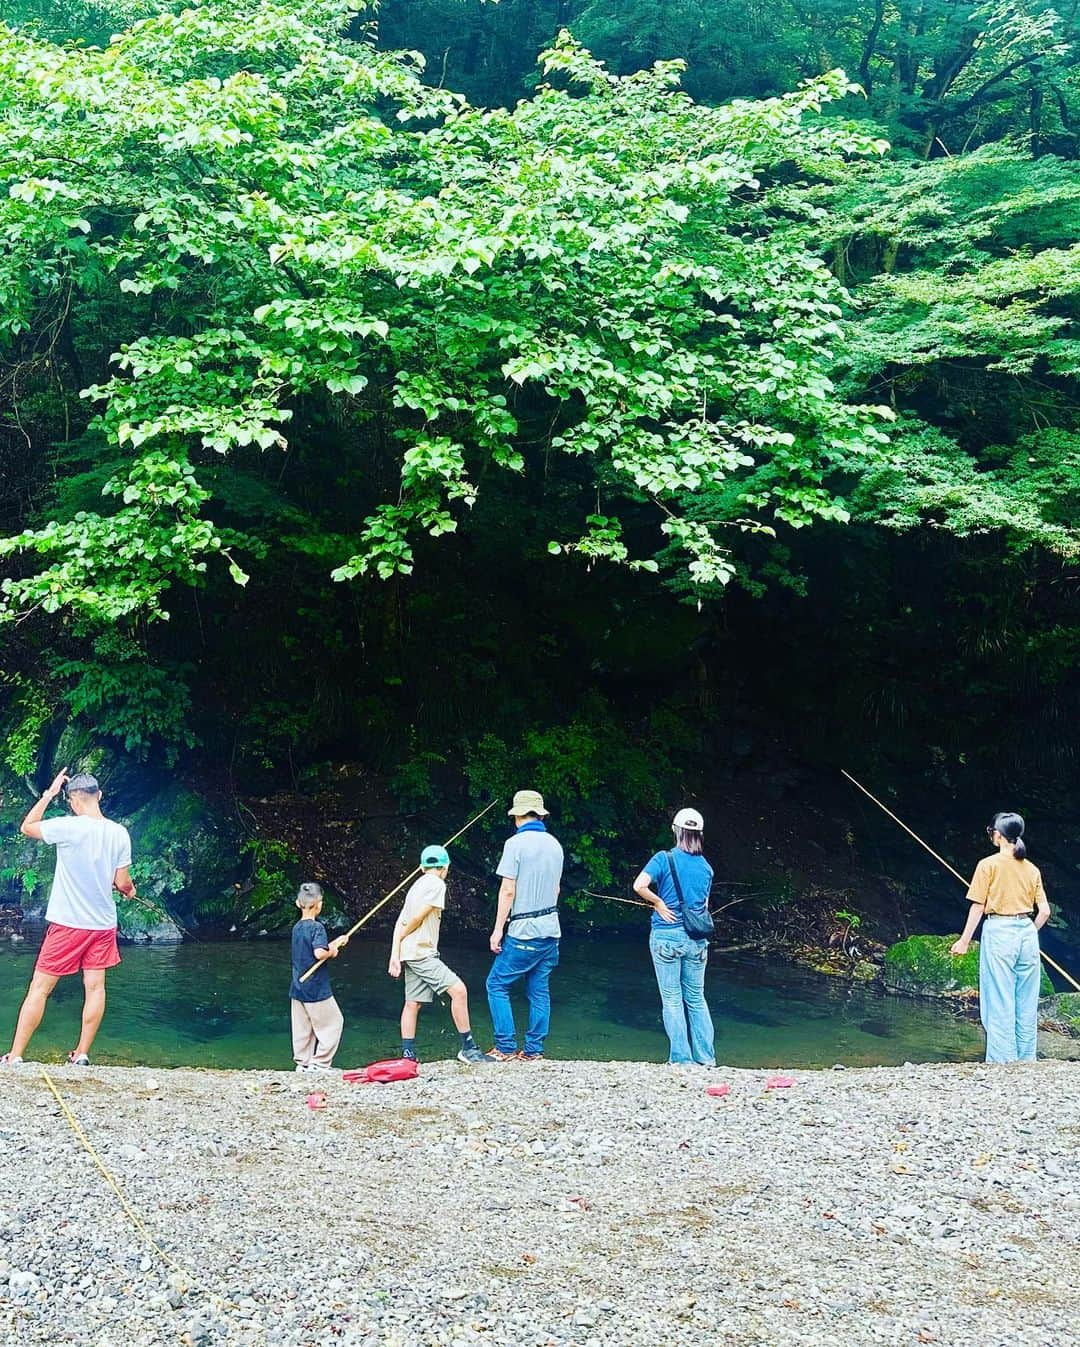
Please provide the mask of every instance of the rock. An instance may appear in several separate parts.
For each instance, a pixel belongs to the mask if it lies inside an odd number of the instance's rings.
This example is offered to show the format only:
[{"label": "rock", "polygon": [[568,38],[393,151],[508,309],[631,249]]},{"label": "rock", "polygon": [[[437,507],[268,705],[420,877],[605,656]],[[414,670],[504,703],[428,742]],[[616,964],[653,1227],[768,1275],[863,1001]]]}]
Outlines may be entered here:
[{"label": "rock", "polygon": [[[151,907],[135,902],[118,901],[119,937],[128,942],[178,943],[183,934],[164,908],[174,908],[185,925],[196,916],[200,907],[218,899],[238,873],[243,839],[232,815],[212,808],[203,797],[178,782],[166,782],[123,753],[100,745],[79,755],[63,741],[65,757],[54,756],[53,762],[92,771],[102,783],[104,811],[128,827],[132,837],[135,872],[140,895]],[[28,919],[41,919],[54,867],[54,851],[20,835],[17,824],[33,799],[22,784],[0,790],[0,802],[9,801],[0,811],[0,870],[10,876],[11,891],[0,890],[0,903],[17,897]],[[0,772],[0,787],[6,787],[12,779]]]},{"label": "rock", "polygon": [[1080,993],[1058,993],[1044,998],[1039,1004],[1039,1025],[1040,1029],[1061,1033],[1076,1038],[1080,1038]]},{"label": "rock", "polygon": [[[886,951],[884,980],[887,990],[922,997],[952,999],[977,999],[979,976],[979,942],[973,942],[965,955],[957,957],[949,952],[958,935],[915,935],[893,945]],[[1052,986],[1044,969],[1042,975],[1042,994],[1052,993]]]},{"label": "rock", "polygon": [[32,1295],[41,1289],[42,1283],[37,1275],[28,1271],[18,1271],[10,1274],[8,1281],[9,1290],[12,1295],[26,1297]]},{"label": "rock", "polygon": [[1042,1058],[1067,1061],[1080,1061],[1080,1039],[1064,1033],[1040,1029],[1037,1035],[1037,1055]]},{"label": "rock", "polygon": [[46,749],[45,756],[48,760],[39,771],[38,780],[43,787],[63,767],[71,773],[87,772],[95,776],[101,786],[103,809],[111,817],[128,816],[146,804],[165,784],[168,776],[163,768],[156,768],[141,761],[92,727],[75,720],[64,722],[57,738]]},{"label": "rock", "polygon": [[[237,874],[242,839],[231,815],[211,807],[204,798],[181,783],[173,782],[126,819],[132,837],[133,853],[139,865],[141,895],[174,908],[185,922],[197,916],[201,907],[218,899]],[[129,904],[131,911],[127,934],[140,925],[153,939],[154,931],[152,917]]]}]

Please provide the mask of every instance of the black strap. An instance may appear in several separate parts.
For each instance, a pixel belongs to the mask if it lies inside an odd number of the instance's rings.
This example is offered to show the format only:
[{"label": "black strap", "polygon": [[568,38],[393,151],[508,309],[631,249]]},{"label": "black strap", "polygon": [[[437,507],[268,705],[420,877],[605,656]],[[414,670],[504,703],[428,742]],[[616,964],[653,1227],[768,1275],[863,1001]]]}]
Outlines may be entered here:
[{"label": "black strap", "polygon": [[530,911],[512,915],[508,918],[508,924],[522,920],[549,915],[558,912],[557,906],[553,906],[548,908]]},{"label": "black strap", "polygon": [[665,853],[671,877],[681,909],[685,909],[685,902],[673,857],[673,852],[670,851]]}]

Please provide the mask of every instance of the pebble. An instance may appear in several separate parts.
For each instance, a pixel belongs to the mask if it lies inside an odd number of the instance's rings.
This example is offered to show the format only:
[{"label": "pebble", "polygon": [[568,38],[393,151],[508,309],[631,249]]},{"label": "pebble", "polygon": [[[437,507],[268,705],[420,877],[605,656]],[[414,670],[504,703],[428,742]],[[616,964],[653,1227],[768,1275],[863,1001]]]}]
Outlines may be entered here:
[{"label": "pebble", "polygon": [[[1020,1096],[1009,1068],[941,1065],[800,1073],[786,1100],[762,1094],[768,1071],[721,1070],[732,1089],[721,1111],[703,1089],[718,1073],[693,1074],[691,1090],[665,1065],[548,1062],[540,1072],[508,1067],[479,1080],[448,1064],[424,1064],[420,1080],[372,1091],[327,1077],[330,1110],[315,1118],[303,1107],[304,1091],[285,1073],[160,1072],[152,1095],[141,1071],[93,1066],[75,1107],[88,1134],[117,1165],[117,1178],[154,1238],[185,1271],[163,1266],[89,1164],[58,1177],[55,1130],[24,1125],[40,1085],[15,1075],[0,1093],[0,1138],[18,1181],[5,1187],[0,1215],[0,1342],[85,1344],[89,1347],[365,1347],[711,1347],[720,1342],[787,1347],[834,1341],[849,1347],[969,1346],[1065,1347],[1077,1321],[1072,1289],[1080,1283],[1074,1234],[1080,1202],[1072,1159],[1080,1106],[1068,1063],[1026,1067]],[[1044,1290],[1020,1297],[1016,1285]]]}]

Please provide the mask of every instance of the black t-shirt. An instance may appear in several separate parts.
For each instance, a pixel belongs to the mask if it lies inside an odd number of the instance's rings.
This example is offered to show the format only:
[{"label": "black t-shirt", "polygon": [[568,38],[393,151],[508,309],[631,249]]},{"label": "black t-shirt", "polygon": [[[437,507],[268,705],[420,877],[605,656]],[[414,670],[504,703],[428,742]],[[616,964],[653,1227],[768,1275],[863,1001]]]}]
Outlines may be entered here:
[{"label": "black t-shirt", "polygon": [[329,948],[329,941],[325,926],[319,921],[312,919],[302,919],[294,925],[291,940],[292,981],[290,987],[290,998],[306,1003],[318,1002],[331,998],[332,992],[328,971],[324,961],[308,981],[301,983],[299,980],[303,973],[316,962],[314,951],[320,948]]}]

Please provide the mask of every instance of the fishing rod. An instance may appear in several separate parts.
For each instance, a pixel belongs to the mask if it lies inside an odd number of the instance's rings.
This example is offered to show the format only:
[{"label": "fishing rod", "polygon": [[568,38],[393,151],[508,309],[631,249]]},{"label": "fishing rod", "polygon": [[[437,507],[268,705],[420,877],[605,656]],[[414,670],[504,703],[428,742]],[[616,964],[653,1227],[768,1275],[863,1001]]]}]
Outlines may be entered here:
[{"label": "fishing rod", "polygon": [[[920,837],[849,773],[841,768],[842,775],[854,785],[884,812],[939,862],[947,870],[968,889],[970,883],[955,868],[935,851]],[[1080,984],[1064,969],[1040,948],[1040,953],[1043,960],[1079,992]]]},{"label": "fishing rod", "polygon": [[[349,939],[392,898],[416,876],[420,873],[422,867],[416,866],[401,882],[385,895],[345,933],[345,941]],[[446,849],[492,809],[498,800],[492,800],[489,804],[443,844]],[[325,963],[324,959],[315,963],[302,974],[298,981],[305,982]]]},{"label": "fishing rod", "polygon": [[587,890],[581,890],[583,894],[590,897],[602,899],[609,901],[651,909],[651,905],[641,900],[624,898],[606,894],[598,893]]},{"label": "fishing rod", "polygon": [[[602,899],[619,903],[652,909],[652,905],[641,900],[624,898],[586,890],[580,891],[587,896]],[[747,901],[752,895],[744,895],[731,900],[717,908],[710,909],[710,915],[715,916],[740,902]]]}]

